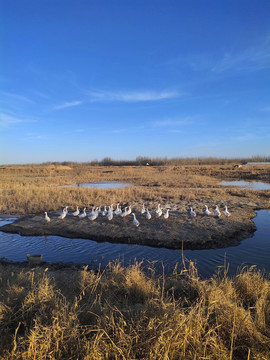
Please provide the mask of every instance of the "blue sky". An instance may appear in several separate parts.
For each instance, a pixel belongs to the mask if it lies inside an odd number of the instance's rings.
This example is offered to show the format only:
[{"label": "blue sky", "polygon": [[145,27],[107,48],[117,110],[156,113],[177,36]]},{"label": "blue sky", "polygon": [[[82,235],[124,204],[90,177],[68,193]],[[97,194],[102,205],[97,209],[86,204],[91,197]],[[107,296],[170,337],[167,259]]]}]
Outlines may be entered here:
[{"label": "blue sky", "polygon": [[0,0],[0,163],[34,163],[48,161],[88,161],[109,156],[115,159],[134,159],[138,156],[163,157],[193,157],[204,156],[231,157],[260,155],[270,156],[270,1],[266,0],[211,0],[151,0],[101,0],[42,0]]}]

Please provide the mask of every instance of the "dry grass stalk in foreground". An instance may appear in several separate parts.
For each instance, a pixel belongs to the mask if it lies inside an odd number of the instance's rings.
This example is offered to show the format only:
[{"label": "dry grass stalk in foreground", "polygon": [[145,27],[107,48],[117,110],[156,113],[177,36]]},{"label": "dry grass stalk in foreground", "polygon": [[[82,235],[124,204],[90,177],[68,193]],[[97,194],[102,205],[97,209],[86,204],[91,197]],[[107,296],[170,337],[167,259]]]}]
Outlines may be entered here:
[{"label": "dry grass stalk in foreground", "polygon": [[120,263],[110,263],[104,271],[80,270],[69,269],[54,271],[37,267],[33,269],[16,267],[16,265],[0,265],[1,296],[0,301],[1,335],[0,339],[1,359],[85,359],[186,359],[256,359],[265,360],[270,358],[270,282],[253,268],[243,269],[241,273],[232,279],[224,275],[217,275],[208,280],[202,280],[198,277],[196,269],[191,262],[189,268],[169,275],[156,276],[152,268],[143,270],[139,262],[124,268]]},{"label": "dry grass stalk in foreground", "polygon": [[[261,167],[247,167],[234,171],[231,166],[211,165],[142,167],[138,166],[121,166],[104,167],[73,163],[71,167],[65,167],[42,165],[8,166],[0,168],[0,213],[19,214],[40,213],[44,211],[58,211],[63,207],[67,205],[74,209],[78,206],[89,207],[119,202],[123,204],[127,203],[172,202],[182,201],[189,202],[196,200],[201,202],[210,199],[217,201],[244,199],[269,201],[269,192],[265,191],[256,192],[234,188],[229,190],[218,185],[218,181],[226,179],[270,179],[270,166]],[[99,181],[115,181],[128,182],[136,185],[136,187],[117,189],[64,188],[59,186],[83,182],[97,182]]]}]

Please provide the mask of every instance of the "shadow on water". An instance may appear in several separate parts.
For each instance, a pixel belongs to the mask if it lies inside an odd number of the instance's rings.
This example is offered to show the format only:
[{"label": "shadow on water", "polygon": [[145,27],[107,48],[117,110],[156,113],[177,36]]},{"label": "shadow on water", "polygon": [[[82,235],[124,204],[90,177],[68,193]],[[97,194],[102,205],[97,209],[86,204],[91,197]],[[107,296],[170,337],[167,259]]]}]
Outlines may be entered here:
[{"label": "shadow on water", "polygon": [[[140,261],[148,262],[156,262],[157,273],[162,271],[162,264],[164,264],[166,272],[172,271],[176,264],[182,262],[182,250],[174,250],[137,245],[102,243],[97,243],[91,240],[77,239],[70,239],[57,236],[40,236],[32,237],[0,232],[0,257],[15,261],[26,261],[26,253],[39,253],[44,255],[44,261],[51,262],[56,262],[86,264],[90,264],[94,269],[100,265],[105,267],[109,261],[119,260],[126,265],[133,263],[135,258]],[[220,266],[229,265],[229,274],[235,274],[238,268],[243,265],[251,266],[256,265],[259,269],[263,269],[270,273],[270,210],[260,210],[254,219],[257,229],[253,236],[244,240],[237,246],[229,247],[221,249],[201,250],[184,250],[184,257],[195,262],[197,265],[199,273],[202,277],[210,277]],[[1,217],[0,222],[1,226],[15,219],[11,218],[5,218]]]}]

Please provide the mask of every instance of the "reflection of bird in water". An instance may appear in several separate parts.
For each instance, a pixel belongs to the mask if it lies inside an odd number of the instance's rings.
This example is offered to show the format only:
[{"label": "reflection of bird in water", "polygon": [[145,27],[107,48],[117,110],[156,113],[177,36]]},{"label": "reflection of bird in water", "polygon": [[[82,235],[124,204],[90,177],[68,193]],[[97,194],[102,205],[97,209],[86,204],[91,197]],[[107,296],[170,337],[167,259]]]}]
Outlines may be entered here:
[{"label": "reflection of bird in water", "polygon": [[215,215],[218,217],[222,216],[221,215],[221,213],[217,205],[216,206],[216,207],[214,211]]},{"label": "reflection of bird in water", "polygon": [[205,205],[205,209],[204,213],[208,216],[210,216],[212,214],[211,211],[210,212],[207,205]]},{"label": "reflection of bird in water", "polygon": [[168,219],[169,215],[169,209],[167,209],[165,215],[164,213],[164,218],[167,219]]},{"label": "reflection of bird in water", "polygon": [[45,223],[48,224],[49,224],[51,220],[49,216],[48,217],[47,212],[43,213],[45,214]]},{"label": "reflection of bird in water", "polygon": [[224,213],[226,217],[232,216],[231,215],[231,214],[228,210],[226,205],[225,208],[225,209]]},{"label": "reflection of bird in water", "polygon": [[190,210],[190,214],[192,218],[196,217],[196,213],[191,206]]},{"label": "reflection of bird in water", "polygon": [[133,223],[137,228],[140,224],[138,220],[137,220],[135,215],[136,214],[132,213],[133,217]]},{"label": "reflection of bird in water", "polygon": [[78,207],[77,205],[77,210],[75,212],[74,211],[72,215],[74,216],[78,216],[80,212]]},{"label": "reflection of bird in water", "polygon": [[87,215],[85,210],[87,209],[85,207],[83,210],[83,213],[78,215],[79,218],[85,218]]},{"label": "reflection of bird in water", "polygon": [[146,219],[149,220],[151,219],[151,215],[147,207],[146,212]]}]

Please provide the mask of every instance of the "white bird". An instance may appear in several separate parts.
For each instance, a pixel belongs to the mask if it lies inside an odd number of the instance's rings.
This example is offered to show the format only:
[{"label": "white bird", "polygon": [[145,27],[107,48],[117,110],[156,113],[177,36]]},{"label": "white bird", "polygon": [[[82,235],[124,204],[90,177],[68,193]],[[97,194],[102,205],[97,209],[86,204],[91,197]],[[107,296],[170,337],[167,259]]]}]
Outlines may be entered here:
[{"label": "white bird", "polygon": [[132,211],[130,204],[127,210],[127,215],[130,215]]},{"label": "white bird", "polygon": [[120,208],[119,203],[117,203],[117,207],[114,213],[116,214],[114,215],[120,216],[122,213],[121,206]]},{"label": "white bird", "polygon": [[104,209],[101,214],[102,216],[106,216],[108,211],[107,212],[106,206],[105,204]]},{"label": "white bird", "polygon": [[89,218],[90,217],[94,215],[96,210],[95,207],[92,207],[92,211],[89,213],[88,214]]},{"label": "white bird", "polygon": [[65,211],[66,215],[68,215],[68,206],[66,206],[63,211]]},{"label": "white bird", "polygon": [[136,214],[132,213],[133,217],[133,223],[137,228],[140,224],[138,220],[137,220],[135,215]]},{"label": "white bird", "polygon": [[196,213],[191,206],[190,211],[191,218],[192,217],[196,217]]},{"label": "white bird", "polygon": [[232,216],[231,215],[231,214],[228,210],[226,205],[225,208],[225,209],[224,213],[226,217]]},{"label": "white bird", "polygon": [[74,216],[78,216],[80,212],[78,206],[77,207],[76,211],[71,214]]},{"label": "white bird", "polygon": [[210,216],[212,214],[210,210],[209,210],[207,205],[205,205],[205,209],[204,213],[208,216]]},{"label": "white bird", "polygon": [[44,212],[45,216],[45,220],[46,224],[49,224],[50,223],[50,219],[48,215],[47,216],[47,212]]},{"label": "white bird", "polygon": [[164,218],[167,219],[168,219],[169,215],[169,210],[171,209],[167,209],[165,215],[164,213]]},{"label": "white bird", "polygon": [[141,214],[144,214],[146,210],[144,204],[143,205],[141,210]]},{"label": "white bird", "polygon": [[110,222],[113,218],[113,212],[112,208],[110,208],[106,216],[107,216],[107,218]]},{"label": "white bird", "polygon": [[87,216],[86,209],[85,207],[83,210],[83,213],[77,216],[80,218],[81,218],[81,219],[86,217]]},{"label": "white bird", "polygon": [[120,216],[122,217],[126,217],[128,214],[127,207],[124,208],[124,212],[122,212]]},{"label": "white bird", "polygon": [[159,217],[162,215],[162,208],[160,208],[160,204],[158,204],[158,207],[155,213],[156,213],[156,216]]},{"label": "white bird", "polygon": [[89,217],[88,215],[89,220],[93,221],[98,217],[99,213],[98,212],[98,208],[92,213],[90,213]]},{"label": "white bird", "polygon": [[65,207],[62,212],[58,218],[62,220],[63,221],[67,214],[66,209]]},{"label": "white bird", "polygon": [[216,207],[214,211],[215,215],[218,217],[222,216],[221,215],[221,213],[217,205],[216,206]]},{"label": "white bird", "polygon": [[146,212],[146,219],[149,220],[151,219],[151,215],[147,207]]}]

